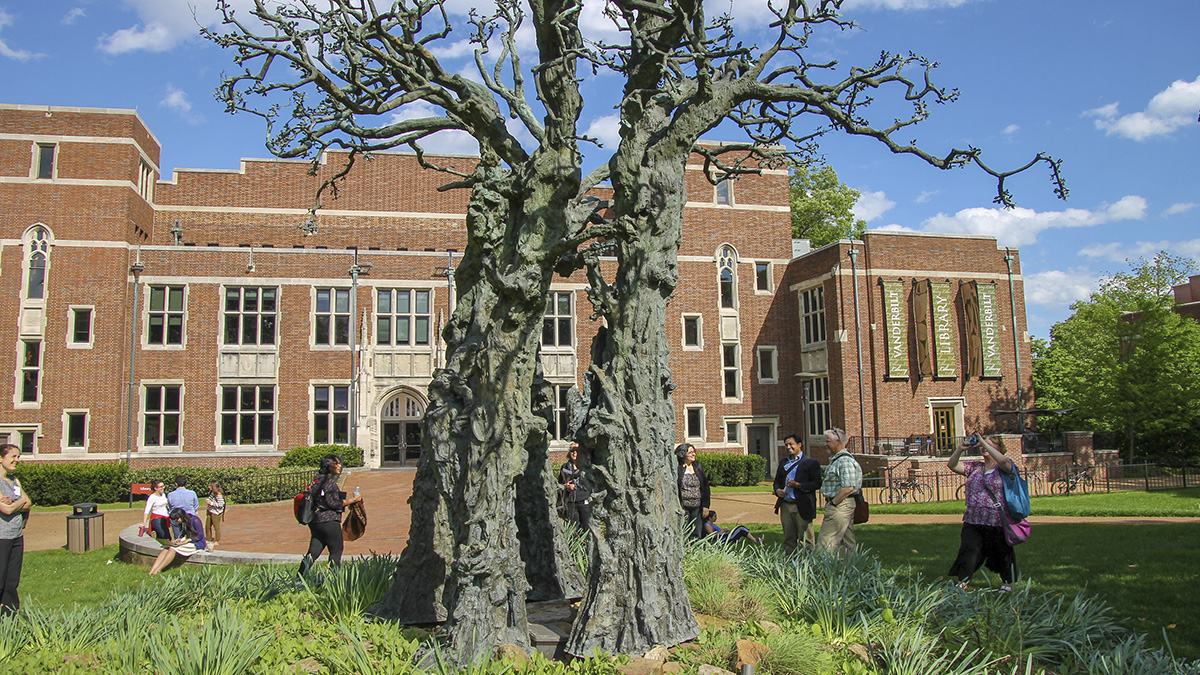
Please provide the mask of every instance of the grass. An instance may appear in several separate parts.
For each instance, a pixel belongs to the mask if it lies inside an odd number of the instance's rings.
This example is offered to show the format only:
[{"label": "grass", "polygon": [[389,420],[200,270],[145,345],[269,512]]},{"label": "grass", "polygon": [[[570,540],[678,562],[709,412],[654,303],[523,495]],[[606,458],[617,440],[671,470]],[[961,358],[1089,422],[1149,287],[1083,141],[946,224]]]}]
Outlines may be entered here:
[{"label": "grass", "polygon": [[[1031,508],[1034,519],[1038,516],[1087,517],[1200,517],[1200,488],[1188,488],[1152,491],[1127,491],[1107,493],[1075,494],[1064,496],[1031,497]],[[963,510],[963,501],[947,501],[922,504],[907,503],[901,504],[871,504],[871,513],[890,514],[961,514]]]},{"label": "grass", "polygon": [[[1031,581],[1034,591],[1074,596],[1080,589],[1089,591],[1114,608],[1114,616],[1122,618],[1131,629],[1148,634],[1147,644],[1162,647],[1164,630],[1176,656],[1200,660],[1200,605],[1194,602],[1195,562],[1200,556],[1200,523],[1036,523],[1030,540],[1016,549],[1020,578]],[[949,579],[947,573],[958,549],[961,524],[891,525],[866,523],[855,527],[860,547],[870,549],[886,567],[905,568],[927,580]],[[749,526],[756,536],[765,537],[767,544],[782,545],[782,533],[779,525]],[[1000,580],[983,569],[974,577],[974,588],[998,587]]]},{"label": "grass", "polygon": [[148,567],[126,564],[114,560],[119,548],[116,544],[82,553],[71,553],[64,549],[25,552],[19,594],[23,603],[31,601],[45,609],[76,604],[84,605],[95,604],[105,599],[115,590],[124,589],[151,579],[148,575]]}]

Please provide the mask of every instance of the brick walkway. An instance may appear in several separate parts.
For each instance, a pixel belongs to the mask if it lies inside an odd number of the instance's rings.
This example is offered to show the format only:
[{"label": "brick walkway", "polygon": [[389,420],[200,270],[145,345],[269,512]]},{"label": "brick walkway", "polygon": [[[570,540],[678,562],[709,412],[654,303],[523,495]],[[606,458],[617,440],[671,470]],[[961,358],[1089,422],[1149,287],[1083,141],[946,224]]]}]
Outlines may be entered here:
[{"label": "brick walkway", "polygon": [[[415,469],[350,470],[343,482],[343,489],[361,488],[368,517],[366,534],[358,541],[345,543],[345,555],[365,555],[373,552],[399,554],[407,542],[410,520],[409,501]],[[309,540],[308,529],[294,522],[291,501],[262,504],[229,506],[219,551],[301,555],[306,551]],[[718,493],[713,495],[712,507],[718,514],[718,522],[727,529],[738,524],[775,524],[779,522],[773,511],[774,497],[765,490],[761,492]],[[25,533],[26,550],[45,550],[65,547],[66,512],[39,512],[35,509]],[[113,544],[122,528],[141,522],[142,507],[135,503],[135,508],[105,510],[106,543]],[[936,523],[961,523],[961,514],[931,515],[893,515],[873,514],[870,524]],[[1034,515],[1034,523],[1071,522],[1198,522],[1200,518],[1072,518]]]}]

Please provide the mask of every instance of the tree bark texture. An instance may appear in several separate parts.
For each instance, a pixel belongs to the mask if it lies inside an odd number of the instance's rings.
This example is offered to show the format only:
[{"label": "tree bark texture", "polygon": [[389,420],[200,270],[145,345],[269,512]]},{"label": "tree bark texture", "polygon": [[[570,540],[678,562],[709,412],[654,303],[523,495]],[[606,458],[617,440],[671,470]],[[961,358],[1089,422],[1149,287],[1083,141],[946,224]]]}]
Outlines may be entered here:
[{"label": "tree bark texture", "polygon": [[677,493],[677,462],[673,453],[675,425],[668,343],[665,336],[666,308],[678,280],[677,260],[684,202],[683,169],[687,151],[644,164],[619,152],[613,163],[632,161],[631,166],[618,166],[612,175],[618,219],[624,219],[622,230],[637,234],[616,241],[618,268],[610,288],[592,270],[593,294],[607,323],[593,348],[593,362],[584,380],[583,395],[588,407],[580,442],[591,459],[595,519],[602,524],[602,534],[589,539],[589,588],[566,649],[571,654],[586,655],[597,649],[615,653],[642,653],[656,645],[673,645],[699,635],[682,576],[683,538],[680,528],[682,512]]}]

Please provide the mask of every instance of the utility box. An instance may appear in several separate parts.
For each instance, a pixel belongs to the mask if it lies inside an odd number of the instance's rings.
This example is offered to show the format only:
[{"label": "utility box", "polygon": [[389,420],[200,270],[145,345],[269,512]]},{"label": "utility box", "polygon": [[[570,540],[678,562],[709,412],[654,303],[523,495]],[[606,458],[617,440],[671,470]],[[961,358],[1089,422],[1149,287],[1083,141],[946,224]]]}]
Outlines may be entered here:
[{"label": "utility box", "polygon": [[104,543],[104,514],[98,512],[97,504],[91,503],[73,505],[73,514],[67,516],[67,547],[70,552],[79,553],[103,547]]}]

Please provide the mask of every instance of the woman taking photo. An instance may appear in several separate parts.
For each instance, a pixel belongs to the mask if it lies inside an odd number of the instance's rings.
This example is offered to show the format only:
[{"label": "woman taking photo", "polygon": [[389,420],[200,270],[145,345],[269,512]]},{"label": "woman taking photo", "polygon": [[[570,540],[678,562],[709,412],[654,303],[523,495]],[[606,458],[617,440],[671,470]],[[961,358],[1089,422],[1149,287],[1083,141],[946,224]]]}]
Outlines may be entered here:
[{"label": "woman taking photo", "polygon": [[147,531],[151,532],[156,539],[170,539],[170,532],[167,497],[164,495],[165,485],[162,480],[152,480],[150,484],[152,491],[148,497],[144,511],[142,524],[139,534],[144,535]]},{"label": "woman taking photo", "polygon": [[32,504],[16,478],[9,475],[19,464],[21,448],[12,444],[2,444],[0,448],[0,616],[15,614],[19,608],[18,588],[23,558],[23,531],[25,516]]},{"label": "woman taking photo", "polygon": [[318,477],[309,488],[314,506],[314,515],[309,527],[311,536],[309,549],[300,564],[299,575],[304,576],[307,571],[315,562],[324,549],[328,549],[330,563],[334,565],[340,564],[344,544],[341,523],[344,507],[359,501],[362,497],[356,493],[349,497],[339,490],[338,481],[343,468],[340,456],[329,453],[322,458]]},{"label": "woman taking photo", "polygon": [[689,443],[683,443],[676,447],[676,455],[679,462],[677,486],[680,500],[691,528],[689,531],[691,536],[697,539],[705,537],[704,512],[710,505],[710,487],[702,465],[696,461],[696,449]]},{"label": "woman taking photo", "polygon": [[[1004,496],[1003,474],[1013,474],[1013,463],[989,440],[976,433],[960,442],[947,461],[948,469],[966,477],[965,498],[966,505],[958,554],[948,574],[958,580],[959,587],[966,590],[973,575],[983,564],[999,575],[1002,583],[1000,591],[1009,591],[1014,577],[1015,557],[1013,547],[1006,542],[1001,513],[1005,507]],[[983,461],[959,461],[960,456],[965,450],[981,448]]]}]

